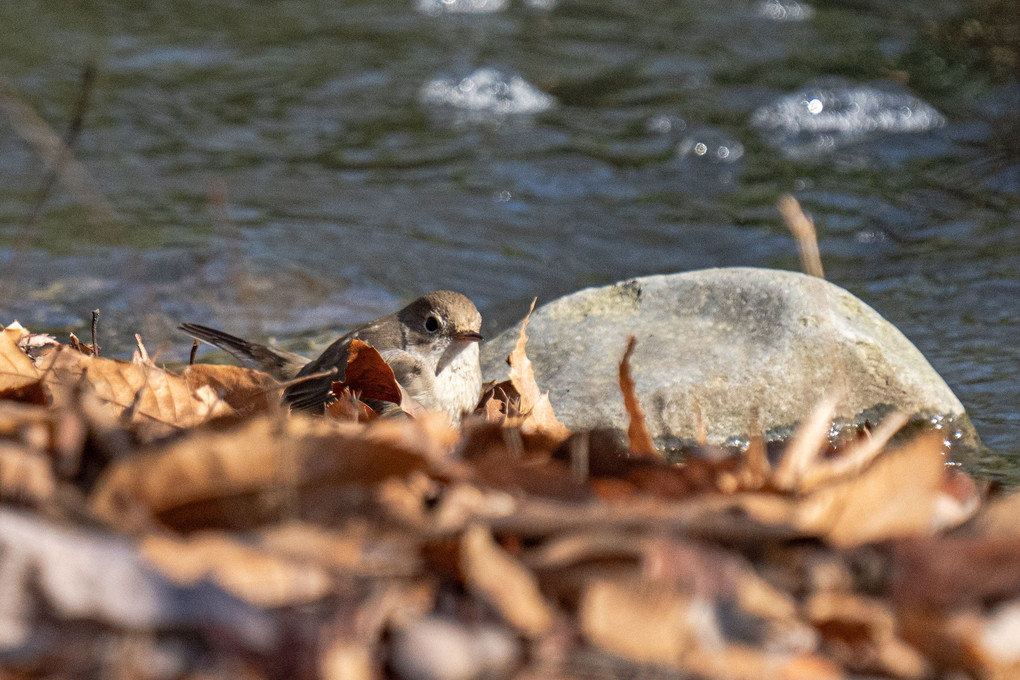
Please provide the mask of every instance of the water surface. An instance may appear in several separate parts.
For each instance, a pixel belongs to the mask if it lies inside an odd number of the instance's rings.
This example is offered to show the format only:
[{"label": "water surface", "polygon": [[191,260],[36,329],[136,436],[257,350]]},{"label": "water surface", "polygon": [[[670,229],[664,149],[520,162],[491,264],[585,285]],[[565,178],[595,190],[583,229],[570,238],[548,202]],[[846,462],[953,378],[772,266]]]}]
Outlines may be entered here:
[{"label": "water surface", "polygon": [[[33,329],[82,330],[93,308],[101,307],[104,344],[110,352],[127,351],[137,330],[169,360],[185,356],[189,344],[171,330],[179,320],[204,322],[304,349],[322,343],[339,329],[381,314],[429,288],[454,287],[479,302],[490,334],[520,317],[533,295],[544,301],[579,288],[639,275],[721,266],[799,267],[796,250],[773,207],[780,194],[793,192],[817,221],[827,277],[861,297],[902,329],[959,395],[994,454],[984,464],[998,474],[1020,475],[1020,156],[1017,72],[1008,59],[1011,2],[1000,2],[996,20],[1006,52],[958,41],[952,29],[993,2],[785,2],[778,0],[565,1],[201,2],[19,2],[0,3],[0,71],[15,96],[61,135],[70,123],[84,63],[93,61],[98,74],[75,153],[91,184],[57,184],[22,249],[16,247],[47,167],[7,110],[0,112],[0,262],[6,263],[0,310]],[[467,84],[480,70],[506,79],[468,97],[430,98],[429,83]]]}]

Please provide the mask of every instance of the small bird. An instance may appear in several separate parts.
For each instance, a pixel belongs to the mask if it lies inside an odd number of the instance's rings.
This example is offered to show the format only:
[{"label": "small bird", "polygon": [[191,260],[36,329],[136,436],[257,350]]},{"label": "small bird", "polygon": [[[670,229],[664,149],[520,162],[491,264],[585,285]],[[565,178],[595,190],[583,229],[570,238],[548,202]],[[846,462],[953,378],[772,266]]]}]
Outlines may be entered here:
[{"label": "small bird", "polygon": [[178,327],[189,335],[231,353],[245,364],[268,373],[278,380],[285,381],[336,370],[335,374],[291,384],[284,392],[283,402],[291,408],[321,414],[326,403],[332,399],[332,382],[344,380],[350,342],[357,338],[374,347],[394,371],[395,378],[419,404],[429,410],[443,411],[455,422],[477,405],[481,391],[481,374],[479,352],[481,317],[476,307],[467,297],[453,291],[433,291],[417,299],[402,309],[359,327],[335,341],[315,360],[248,341],[198,324],[184,323]]}]

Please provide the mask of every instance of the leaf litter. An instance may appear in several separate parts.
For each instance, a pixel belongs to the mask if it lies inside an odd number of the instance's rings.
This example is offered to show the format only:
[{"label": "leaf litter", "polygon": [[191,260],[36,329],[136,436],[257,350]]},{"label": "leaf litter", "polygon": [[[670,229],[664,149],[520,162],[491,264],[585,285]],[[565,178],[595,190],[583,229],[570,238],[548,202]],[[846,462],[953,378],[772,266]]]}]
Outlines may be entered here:
[{"label": "leaf litter", "polygon": [[831,402],[822,403],[780,452],[753,433],[745,450],[720,450],[695,441],[683,463],[669,463],[648,434],[629,363],[633,341],[619,363],[620,395],[631,421],[627,442],[603,431],[571,432],[557,419],[526,358],[526,319],[504,383],[492,386],[460,429],[409,400],[373,347],[358,347],[323,419],[287,413],[278,400],[282,385],[255,370],[196,364],[176,372],[156,365],[141,345],[134,361],[101,358],[77,339],[66,345],[11,324],[0,335],[0,678],[385,678],[421,679],[674,677],[715,679],[1020,678],[1020,502],[1017,495],[994,495],[945,462],[944,438],[931,434],[894,439],[906,419],[895,413],[853,442],[830,444]]}]

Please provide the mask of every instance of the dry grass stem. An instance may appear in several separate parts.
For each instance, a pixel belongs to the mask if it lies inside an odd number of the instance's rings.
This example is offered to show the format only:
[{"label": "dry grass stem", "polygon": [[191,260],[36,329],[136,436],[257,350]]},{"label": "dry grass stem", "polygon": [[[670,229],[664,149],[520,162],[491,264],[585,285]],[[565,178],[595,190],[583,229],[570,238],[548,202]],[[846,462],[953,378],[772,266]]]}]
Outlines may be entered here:
[{"label": "dry grass stem", "polygon": [[820,256],[816,230],[812,219],[804,213],[798,201],[792,196],[787,194],[781,197],[777,205],[787,227],[797,240],[803,267],[807,274],[821,278],[825,278]]}]

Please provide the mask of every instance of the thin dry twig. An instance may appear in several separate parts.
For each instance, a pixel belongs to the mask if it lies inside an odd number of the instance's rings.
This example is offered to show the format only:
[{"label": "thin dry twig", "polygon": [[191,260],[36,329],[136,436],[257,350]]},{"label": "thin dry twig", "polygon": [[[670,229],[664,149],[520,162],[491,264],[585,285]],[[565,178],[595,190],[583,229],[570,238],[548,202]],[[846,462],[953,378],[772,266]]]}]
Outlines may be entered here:
[{"label": "thin dry twig", "polygon": [[135,338],[140,360],[144,363],[151,363],[149,355],[142,341],[140,334],[136,333],[134,336]]},{"label": "thin dry twig", "polygon": [[98,321],[100,313],[100,309],[93,309],[92,314],[91,334],[92,340],[92,355],[98,357],[100,354],[100,348],[97,341],[97,333]]},{"label": "thin dry twig", "polygon": [[[12,127],[24,141],[28,143],[52,170],[52,174],[65,184],[77,200],[88,205],[103,222],[117,222],[116,212],[85,169],[74,157],[71,146],[76,140],[81,127],[81,120],[87,107],[92,78],[87,67],[83,76],[82,92],[76,105],[76,113],[67,134],[63,140],[36,112],[17,91],[16,87],[4,76],[0,74],[0,110],[5,113]],[[48,178],[37,202],[44,200],[49,191],[47,187],[51,182]],[[35,220],[30,216],[28,227]]]},{"label": "thin dry twig", "polygon": [[791,195],[787,194],[781,197],[777,205],[787,227],[797,239],[803,268],[807,274],[825,279],[818,245],[817,234],[813,220],[804,213],[798,201]]}]

